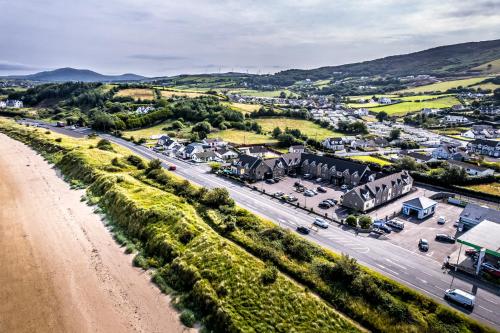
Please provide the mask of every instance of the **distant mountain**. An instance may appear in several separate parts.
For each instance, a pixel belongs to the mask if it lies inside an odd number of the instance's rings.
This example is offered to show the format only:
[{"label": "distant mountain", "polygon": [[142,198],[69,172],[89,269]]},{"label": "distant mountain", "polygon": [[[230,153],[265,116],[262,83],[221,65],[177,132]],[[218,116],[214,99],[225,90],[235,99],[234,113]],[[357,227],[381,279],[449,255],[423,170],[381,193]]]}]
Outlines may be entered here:
[{"label": "distant mountain", "polygon": [[69,68],[61,68],[54,70],[41,72],[34,74],[19,76],[9,76],[8,78],[22,79],[27,80],[47,82],[63,82],[70,81],[93,82],[107,82],[130,81],[139,81],[147,78],[135,74],[109,75],[105,75],[89,70]]},{"label": "distant mountain", "polygon": [[437,47],[413,53],[391,56],[374,60],[336,66],[330,66],[307,70],[293,69],[282,71],[270,76],[275,82],[284,81],[288,83],[306,79],[316,80],[327,79],[336,76],[363,76],[384,75],[399,76],[425,74],[440,76],[467,75],[480,72],[481,65],[500,59],[500,39],[496,40],[464,43]]}]

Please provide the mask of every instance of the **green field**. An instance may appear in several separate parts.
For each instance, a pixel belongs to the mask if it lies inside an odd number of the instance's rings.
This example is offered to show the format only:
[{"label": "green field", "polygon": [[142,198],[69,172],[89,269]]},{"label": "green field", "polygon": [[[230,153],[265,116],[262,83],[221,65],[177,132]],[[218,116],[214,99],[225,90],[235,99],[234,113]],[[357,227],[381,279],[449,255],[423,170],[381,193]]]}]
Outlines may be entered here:
[{"label": "green field", "polygon": [[464,187],[481,193],[486,193],[498,196],[500,195],[500,183],[496,182],[495,183],[472,185]]},{"label": "green field", "polygon": [[491,82],[486,82],[488,83],[482,83],[475,85],[469,87],[474,88],[479,88],[485,90],[489,89],[489,90],[493,91],[496,89],[500,88],[500,85],[495,84]]},{"label": "green field", "polygon": [[289,94],[296,95],[296,94],[287,89],[278,90],[270,91],[261,91],[249,89],[240,89],[236,90],[231,90],[229,93],[255,97],[279,97],[280,93],[283,92],[288,96]]},{"label": "green field", "polygon": [[235,103],[237,102],[222,102],[222,104],[228,106],[234,110],[242,112],[244,114],[250,113],[254,111],[256,111],[260,109],[261,105],[257,104]]},{"label": "green field", "polygon": [[452,94],[439,94],[435,95],[424,95],[408,96],[394,98],[397,100],[406,101],[422,101],[435,99],[450,96],[455,96]]},{"label": "green field", "polygon": [[373,163],[377,164],[381,166],[385,166],[392,165],[392,163],[383,159],[369,155],[363,155],[359,156],[351,156],[350,158],[355,160],[364,162],[369,163]]},{"label": "green field", "polygon": [[[499,73],[500,71],[500,59],[496,59],[496,60],[486,63],[476,67],[472,68],[472,70],[478,70],[484,72],[485,74],[488,73]],[[487,66],[492,65],[489,67]]]},{"label": "green field", "polygon": [[191,127],[187,126],[179,131],[175,130],[163,130],[163,128],[168,128],[172,121],[166,121],[151,127],[143,128],[135,130],[131,130],[123,131],[123,136],[127,138],[132,136],[136,139],[144,138],[149,140],[152,135],[155,135],[171,133],[176,133],[176,138],[188,138],[190,134]]},{"label": "green field", "polygon": [[450,96],[434,100],[430,100],[419,102],[403,102],[395,104],[370,108],[370,111],[377,112],[386,111],[389,115],[398,116],[403,116],[411,112],[419,111],[424,108],[448,108],[456,104],[460,103],[457,98]]},{"label": "green field", "polygon": [[287,118],[260,118],[255,121],[260,125],[261,125],[264,132],[271,132],[274,128],[278,127],[282,130],[288,127],[290,129],[299,129],[302,133],[311,138],[319,140],[323,140],[329,137],[339,137],[345,135],[339,132],[335,132],[325,128],[323,128],[317,124],[307,120]]},{"label": "green field", "polygon": [[466,87],[471,86],[480,82],[488,78],[484,76],[482,77],[478,77],[463,79],[447,81],[435,83],[433,84],[410,88],[400,91],[400,93],[415,93],[436,92],[443,92],[449,89],[456,88],[459,86]]},{"label": "green field", "polygon": [[216,138],[218,137],[228,142],[235,144],[258,144],[273,143],[277,143],[277,140],[269,136],[252,132],[242,131],[244,130],[230,129],[211,133],[207,136],[210,138]]}]

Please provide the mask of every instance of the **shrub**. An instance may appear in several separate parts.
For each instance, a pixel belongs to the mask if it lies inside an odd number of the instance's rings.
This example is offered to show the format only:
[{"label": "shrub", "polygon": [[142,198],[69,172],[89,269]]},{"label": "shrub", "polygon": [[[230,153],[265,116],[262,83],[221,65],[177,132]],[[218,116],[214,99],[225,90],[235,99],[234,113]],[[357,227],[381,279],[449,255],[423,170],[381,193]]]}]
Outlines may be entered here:
[{"label": "shrub", "polygon": [[148,263],[146,259],[142,254],[138,253],[134,258],[133,261],[133,265],[137,267],[139,267],[145,270],[146,270],[149,268]]},{"label": "shrub", "polygon": [[146,167],[143,160],[137,156],[135,155],[130,155],[127,157],[127,161],[132,165],[135,166],[139,169],[145,169]]},{"label": "shrub", "polygon": [[188,327],[193,327],[196,321],[196,320],[195,316],[193,312],[189,310],[184,310],[181,314],[180,319],[183,324]]},{"label": "shrub", "polygon": [[113,149],[112,145],[110,141],[106,139],[102,139],[97,143],[96,147],[101,150],[108,151],[113,151]]},{"label": "shrub", "polygon": [[272,265],[270,265],[263,271],[261,275],[261,279],[262,283],[266,285],[271,284],[275,282],[278,276],[278,271],[276,267]]},{"label": "shrub", "polygon": [[161,166],[162,162],[158,159],[154,159],[150,161],[149,160],[148,166],[146,170],[147,173],[152,172],[150,171],[160,169],[163,167]]},{"label": "shrub", "polygon": [[359,223],[360,227],[364,229],[368,229],[371,227],[372,223],[372,219],[371,217],[367,215],[364,215],[359,218]]},{"label": "shrub", "polygon": [[357,225],[357,218],[353,215],[349,215],[345,220],[345,221],[348,225],[352,227],[356,227]]},{"label": "shrub", "polygon": [[55,141],[58,142],[62,142],[62,138],[58,137],[60,138],[56,138]]},{"label": "shrub", "polygon": [[234,201],[230,196],[228,191],[224,188],[215,188],[211,190],[210,190],[204,195],[202,199],[203,203],[209,207],[213,208],[217,208],[220,206],[234,206]]}]

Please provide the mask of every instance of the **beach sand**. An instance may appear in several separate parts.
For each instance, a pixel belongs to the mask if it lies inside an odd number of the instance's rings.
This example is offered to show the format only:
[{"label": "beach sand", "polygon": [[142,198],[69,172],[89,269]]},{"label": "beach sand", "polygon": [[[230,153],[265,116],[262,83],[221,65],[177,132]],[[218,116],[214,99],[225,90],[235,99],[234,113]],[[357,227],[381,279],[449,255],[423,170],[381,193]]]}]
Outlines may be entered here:
[{"label": "beach sand", "polygon": [[131,266],[132,255],[126,255],[113,239],[98,215],[93,213],[93,208],[80,201],[83,191],[71,190],[54,169],[30,148],[0,133],[0,332],[177,332],[190,331],[180,323],[178,314],[170,305],[168,296],[163,295],[150,281],[150,274]]}]

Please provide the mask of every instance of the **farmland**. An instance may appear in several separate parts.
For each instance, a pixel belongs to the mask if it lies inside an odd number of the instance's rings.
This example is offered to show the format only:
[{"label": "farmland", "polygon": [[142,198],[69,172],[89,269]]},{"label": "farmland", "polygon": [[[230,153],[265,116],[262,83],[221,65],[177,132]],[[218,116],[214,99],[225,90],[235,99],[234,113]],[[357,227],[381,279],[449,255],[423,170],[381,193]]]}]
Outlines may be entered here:
[{"label": "farmland", "polygon": [[472,70],[476,70],[481,71],[485,73],[499,73],[500,71],[500,59],[496,59],[496,60],[486,63],[476,67],[472,68]]},{"label": "farmland", "polygon": [[381,166],[387,166],[393,164],[390,162],[385,160],[374,156],[368,155],[361,155],[359,156],[355,156],[349,157],[352,159],[363,162],[368,163],[373,163],[377,164]]},{"label": "farmland", "polygon": [[255,121],[260,125],[261,125],[264,132],[272,132],[273,128],[279,127],[283,130],[287,127],[291,129],[299,129],[301,133],[306,135],[311,138],[314,138],[318,140],[322,140],[329,137],[338,137],[344,135],[341,133],[332,131],[326,128],[322,128],[322,127],[312,122],[307,120],[286,118],[260,118]]},{"label": "farmland", "polygon": [[403,102],[395,104],[389,105],[370,108],[370,111],[377,112],[386,111],[389,115],[398,116],[403,116],[408,113],[418,111],[424,108],[448,108],[456,104],[460,103],[456,98],[451,96],[447,96],[433,100],[429,100],[420,102]]},{"label": "farmland", "polygon": [[456,88],[460,86],[465,87],[471,86],[476,84],[486,79],[488,77],[478,77],[463,79],[447,81],[440,82],[428,85],[405,89],[399,92],[404,93],[415,93],[436,92],[443,92],[449,89]]},{"label": "farmland", "polygon": [[[132,136],[136,139],[145,138],[143,139],[148,139],[152,136],[155,135],[171,133],[176,133],[176,137],[184,138],[189,136],[190,131],[190,127],[188,126],[178,131],[176,130],[168,130],[168,129],[172,121],[166,121],[157,125],[149,127],[133,130],[124,131],[123,134],[124,137],[128,138]],[[165,127],[167,130],[164,130]]]},{"label": "farmland", "polygon": [[197,97],[205,95],[204,93],[191,91],[170,90],[169,90],[161,90],[161,96],[165,98],[169,98],[174,96],[187,97],[194,98],[192,97]]},{"label": "farmland", "polygon": [[260,109],[261,105],[257,104],[251,104],[232,102],[222,102],[222,104],[227,106],[233,109],[234,110],[239,111],[244,114],[247,114]]},{"label": "farmland", "polygon": [[279,97],[280,93],[283,92],[288,96],[289,94],[295,95],[294,93],[287,89],[268,91],[264,91],[248,89],[239,89],[237,90],[232,90],[228,93],[243,95],[245,96],[262,97]]},{"label": "farmland", "polygon": [[466,188],[482,193],[486,193],[499,196],[500,192],[500,183],[496,182],[487,184],[471,185],[466,187]]},{"label": "farmland", "polygon": [[252,132],[249,132],[241,130],[232,129],[228,129],[217,132],[210,133],[208,136],[210,138],[220,138],[228,142],[235,144],[256,144],[277,143],[277,140],[269,136]]},{"label": "farmland", "polygon": [[135,100],[154,100],[154,94],[152,89],[144,88],[126,88],[128,89],[123,89],[117,92],[115,96],[120,97],[131,97]]}]

